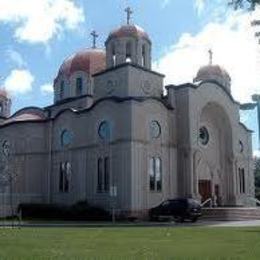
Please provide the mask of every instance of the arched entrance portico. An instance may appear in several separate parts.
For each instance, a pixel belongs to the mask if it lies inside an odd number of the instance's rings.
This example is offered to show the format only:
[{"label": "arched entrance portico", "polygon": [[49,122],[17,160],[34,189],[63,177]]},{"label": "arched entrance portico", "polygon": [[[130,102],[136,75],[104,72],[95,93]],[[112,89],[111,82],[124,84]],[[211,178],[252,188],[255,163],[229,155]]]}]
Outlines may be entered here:
[{"label": "arched entrance portico", "polygon": [[202,110],[199,118],[198,127],[198,144],[196,152],[194,154],[194,186],[195,196],[203,202],[209,198],[212,198],[214,204],[220,206],[233,204],[232,200],[234,193],[232,151],[232,127],[228,116],[225,110],[219,105],[215,103],[208,103]]}]

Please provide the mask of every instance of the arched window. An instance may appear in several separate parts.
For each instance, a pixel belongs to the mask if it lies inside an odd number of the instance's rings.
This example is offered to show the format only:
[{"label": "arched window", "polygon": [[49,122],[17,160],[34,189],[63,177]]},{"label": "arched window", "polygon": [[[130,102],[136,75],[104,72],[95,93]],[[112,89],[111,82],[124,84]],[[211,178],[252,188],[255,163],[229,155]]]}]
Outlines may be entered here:
[{"label": "arched window", "polygon": [[154,191],[161,192],[162,190],[162,163],[161,158],[157,157],[153,157],[149,158],[149,179],[150,191]]},{"label": "arched window", "polygon": [[4,112],[3,111],[3,106],[4,105],[0,104],[0,113]]},{"label": "arched window", "polygon": [[82,95],[83,83],[81,76],[80,78],[79,76],[76,80],[76,94],[77,96]]},{"label": "arched window", "polygon": [[68,162],[62,162],[60,163],[59,180],[59,191],[63,193],[68,193],[70,188],[71,172],[71,164]]},{"label": "arched window", "polygon": [[246,192],[245,183],[245,172],[244,168],[238,168],[239,180],[239,189],[240,193],[244,193]]},{"label": "arched window", "polygon": [[112,48],[112,62],[114,68],[116,65],[116,55],[115,46],[113,43]]},{"label": "arched window", "polygon": [[142,66],[144,66],[145,68],[146,64],[146,48],[144,44],[142,47]]},{"label": "arched window", "polygon": [[61,100],[64,96],[64,85],[65,85],[64,81],[61,81],[60,86],[60,93],[59,94]]},{"label": "arched window", "polygon": [[126,45],[126,61],[127,63],[131,63],[132,61],[132,49],[131,42],[128,42]]},{"label": "arched window", "polygon": [[110,184],[110,162],[109,157],[99,157],[98,160],[98,165],[97,171],[98,169],[97,176],[97,191],[98,193],[109,192]]}]

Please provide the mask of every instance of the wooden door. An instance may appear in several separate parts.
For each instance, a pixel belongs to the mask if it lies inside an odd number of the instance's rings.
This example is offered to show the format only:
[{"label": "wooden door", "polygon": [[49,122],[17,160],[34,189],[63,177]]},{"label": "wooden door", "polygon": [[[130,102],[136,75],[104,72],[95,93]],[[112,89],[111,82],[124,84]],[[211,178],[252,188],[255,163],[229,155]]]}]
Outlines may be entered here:
[{"label": "wooden door", "polygon": [[209,180],[199,180],[199,192],[202,198],[202,202],[206,201],[207,199],[212,197],[211,186],[211,181]]}]

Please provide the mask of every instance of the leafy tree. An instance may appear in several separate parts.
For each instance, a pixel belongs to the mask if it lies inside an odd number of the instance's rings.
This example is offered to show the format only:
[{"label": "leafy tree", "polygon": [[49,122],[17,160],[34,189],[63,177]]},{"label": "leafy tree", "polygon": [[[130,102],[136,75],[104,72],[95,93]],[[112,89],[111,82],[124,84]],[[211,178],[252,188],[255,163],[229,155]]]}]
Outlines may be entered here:
[{"label": "leafy tree", "polygon": [[228,3],[231,5],[236,9],[241,8],[248,8],[252,10],[254,10],[256,6],[256,5],[260,5],[260,0],[232,0]]},{"label": "leafy tree", "polygon": [[255,161],[255,171],[254,169],[255,177],[255,181],[256,193],[256,197],[259,201],[260,199],[260,158],[256,158]]}]

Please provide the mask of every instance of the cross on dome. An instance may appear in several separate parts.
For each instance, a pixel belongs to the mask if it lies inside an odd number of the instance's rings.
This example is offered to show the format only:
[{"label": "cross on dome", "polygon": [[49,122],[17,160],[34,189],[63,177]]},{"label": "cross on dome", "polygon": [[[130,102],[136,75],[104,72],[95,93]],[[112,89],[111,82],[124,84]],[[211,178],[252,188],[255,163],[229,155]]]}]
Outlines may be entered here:
[{"label": "cross on dome", "polygon": [[97,39],[99,35],[97,34],[95,30],[94,29],[91,33],[91,35],[93,38],[93,43],[92,48],[96,48],[96,39]]},{"label": "cross on dome", "polygon": [[209,65],[212,65],[213,63],[213,53],[212,49],[209,49],[208,54],[209,52]]},{"label": "cross on dome", "polygon": [[133,14],[133,12],[130,7],[127,7],[125,10],[125,11],[127,14],[127,23],[129,26],[131,18],[131,14]]}]

